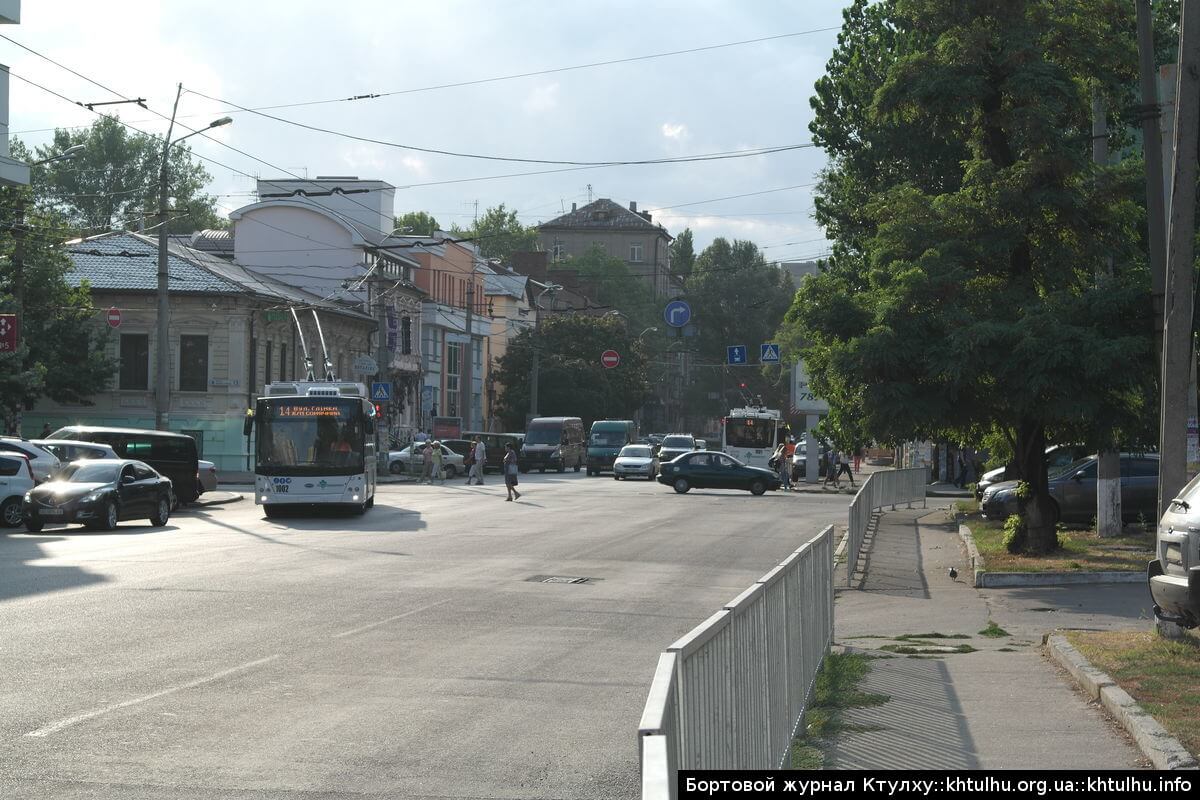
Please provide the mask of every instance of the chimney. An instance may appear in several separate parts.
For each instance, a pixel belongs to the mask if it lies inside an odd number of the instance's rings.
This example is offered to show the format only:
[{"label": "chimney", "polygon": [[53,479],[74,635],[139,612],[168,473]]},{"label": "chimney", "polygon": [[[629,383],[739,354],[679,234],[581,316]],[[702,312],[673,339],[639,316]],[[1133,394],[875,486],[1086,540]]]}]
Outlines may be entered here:
[{"label": "chimney", "polygon": [[577,205],[574,201],[572,204],[572,213],[576,212],[577,208]]},{"label": "chimney", "polygon": [[630,201],[629,206],[629,210],[635,213],[637,212],[637,201]]}]

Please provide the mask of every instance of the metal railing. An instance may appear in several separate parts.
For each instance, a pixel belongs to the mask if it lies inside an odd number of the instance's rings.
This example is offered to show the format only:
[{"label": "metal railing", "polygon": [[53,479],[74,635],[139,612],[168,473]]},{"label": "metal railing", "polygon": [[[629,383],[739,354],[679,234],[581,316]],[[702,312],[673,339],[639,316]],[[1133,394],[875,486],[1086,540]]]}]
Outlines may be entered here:
[{"label": "metal railing", "polygon": [[920,500],[924,506],[926,499],[926,479],[929,471],[924,467],[883,471],[870,474],[855,496],[849,507],[846,556],[847,560],[847,584],[851,585],[869,525],[875,511],[889,504],[894,509],[896,504],[905,503],[911,508],[911,503]]},{"label": "metal railing", "polygon": [[833,633],[833,526],[829,526],[696,628],[671,645],[660,657],[638,730],[643,799],[676,798],[676,774],[679,769],[776,769],[784,764]]}]

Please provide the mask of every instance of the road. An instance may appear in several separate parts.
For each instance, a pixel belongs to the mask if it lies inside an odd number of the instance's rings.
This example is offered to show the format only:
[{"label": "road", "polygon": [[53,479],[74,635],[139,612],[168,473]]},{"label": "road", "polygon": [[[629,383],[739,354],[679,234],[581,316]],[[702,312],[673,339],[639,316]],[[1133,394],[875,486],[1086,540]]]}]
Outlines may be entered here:
[{"label": "road", "polygon": [[[495,475],[484,487],[387,485],[365,518],[331,514],[266,521],[250,500],[187,510],[162,529],[127,522],[110,534],[72,528],[0,535],[0,797],[9,798],[627,798],[637,795],[636,727],[659,651],[728,601],[827,523],[844,523],[848,496],[701,491],[679,496],[663,486],[569,474],[521,476],[523,500],[509,504]],[[545,583],[534,576],[587,577],[586,584]]]}]

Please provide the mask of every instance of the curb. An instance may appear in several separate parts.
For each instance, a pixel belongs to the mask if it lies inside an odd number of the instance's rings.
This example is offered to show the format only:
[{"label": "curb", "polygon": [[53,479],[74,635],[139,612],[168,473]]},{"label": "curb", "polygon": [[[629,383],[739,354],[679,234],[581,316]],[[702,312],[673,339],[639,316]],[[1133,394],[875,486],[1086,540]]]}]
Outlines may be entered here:
[{"label": "curb", "polygon": [[1200,769],[1200,763],[1126,692],[1105,673],[1091,665],[1081,653],[1060,634],[1047,634],[1044,643],[1051,658],[1069,672],[1090,700],[1098,702],[1116,719],[1135,741],[1143,754],[1160,770],[1189,770]]},{"label": "curb", "polygon": [[224,490],[218,489],[217,492],[224,492],[232,496],[220,499],[206,501],[198,499],[193,503],[199,507],[221,505],[238,502],[244,499],[244,495],[239,493],[233,492],[229,490]]},{"label": "curb", "polygon": [[979,552],[969,527],[960,523],[958,533],[965,545],[974,575],[974,588],[1048,587],[1089,584],[1122,584],[1143,583],[1146,579],[1144,572],[1136,571],[1056,572],[987,572],[983,557]]}]

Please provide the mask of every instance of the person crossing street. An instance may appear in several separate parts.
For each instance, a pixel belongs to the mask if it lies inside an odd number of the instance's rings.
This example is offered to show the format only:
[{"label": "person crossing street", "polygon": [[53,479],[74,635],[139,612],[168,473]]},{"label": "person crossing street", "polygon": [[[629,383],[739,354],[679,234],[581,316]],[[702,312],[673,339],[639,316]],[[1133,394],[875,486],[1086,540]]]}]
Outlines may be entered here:
[{"label": "person crossing street", "polygon": [[476,437],[472,446],[473,461],[467,482],[467,486],[471,484],[472,480],[476,480],[480,486],[484,484],[483,478],[484,468],[486,462],[486,447],[483,442],[481,437]]}]

